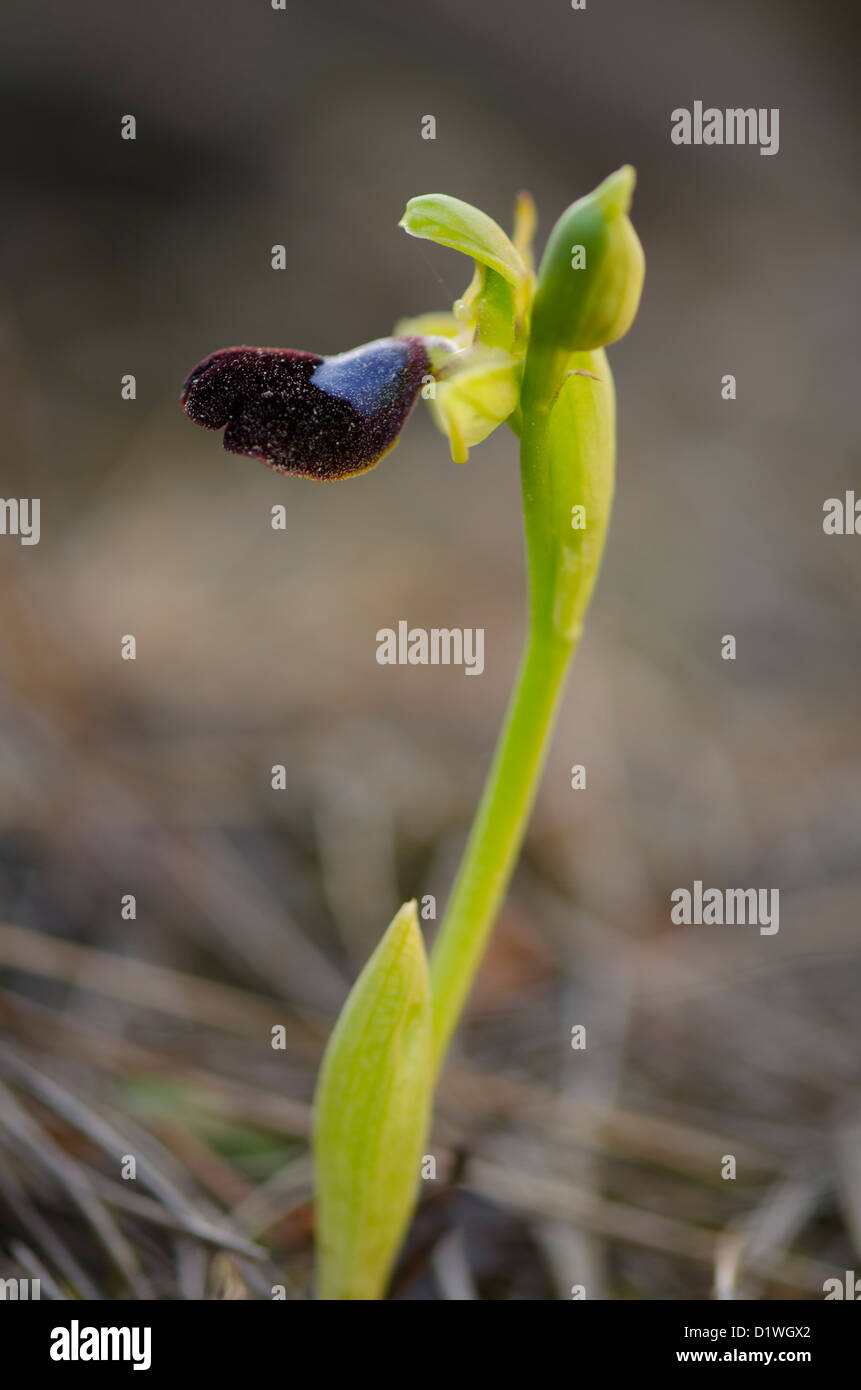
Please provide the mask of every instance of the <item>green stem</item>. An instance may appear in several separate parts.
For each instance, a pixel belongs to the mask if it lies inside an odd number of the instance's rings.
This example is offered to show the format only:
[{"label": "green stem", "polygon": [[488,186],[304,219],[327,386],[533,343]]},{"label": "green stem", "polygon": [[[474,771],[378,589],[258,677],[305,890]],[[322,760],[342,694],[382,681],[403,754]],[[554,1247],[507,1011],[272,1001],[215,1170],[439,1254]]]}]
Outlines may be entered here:
[{"label": "green stem", "polygon": [[533,630],[528,637],[516,682],[481,801],[430,962],[434,1021],[435,1064],[439,1069],[468,996],[519,853],[548,748],[564,679],[575,644],[551,634],[539,636]]},{"label": "green stem", "polygon": [[[554,623],[555,549],[549,526],[551,480],[548,467],[548,421],[555,387],[536,400],[531,371],[526,374],[521,442],[521,471],[530,589],[529,628],[520,667],[482,796],[430,961],[435,1066],[439,1071],[477,973],[491,931],[517,861],[548,750],[568,666],[579,641],[580,624],[561,628]],[[546,381],[551,374],[542,361],[540,374]]]}]

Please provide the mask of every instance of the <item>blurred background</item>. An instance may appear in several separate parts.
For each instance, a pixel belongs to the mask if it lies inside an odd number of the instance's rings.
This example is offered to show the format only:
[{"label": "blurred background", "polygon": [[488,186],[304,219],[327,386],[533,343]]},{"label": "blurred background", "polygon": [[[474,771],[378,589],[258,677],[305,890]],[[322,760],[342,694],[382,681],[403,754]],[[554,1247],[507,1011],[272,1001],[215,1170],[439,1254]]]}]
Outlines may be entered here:
[{"label": "blurred background", "polygon": [[[403,898],[435,895],[439,920],[512,680],[524,624],[524,584],[516,440],[502,429],[458,468],[420,403],[397,450],[369,475],[335,486],[280,477],[188,423],[177,402],[186,373],[211,350],[240,343],[336,352],[388,333],[399,316],[452,304],[470,277],[462,257],[405,237],[396,224],[410,195],[444,190],[509,223],[515,193],[529,187],[539,204],[539,247],[560,210],[624,161],[640,173],[633,215],[648,256],[646,294],[634,331],[611,352],[620,402],[619,497],[605,562],[523,857],[442,1087],[431,1151],[438,1161],[392,1289],[398,1299],[562,1299],[582,1284],[589,1299],[822,1298],[824,1281],[861,1265],[861,944],[860,540],[822,534],[822,502],[857,485],[855,310],[858,283],[857,15],[835,0],[603,0],[414,5],[372,0],[272,11],[268,0],[7,2],[1,18],[3,496],[42,498],[40,544],[0,537],[0,1277],[41,1277],[43,1298],[233,1298],[308,1297],[312,1222],[307,1154],[308,1109],[321,1048],[352,979]],[[415,626],[485,627],[486,671],[377,666],[375,633],[403,618]],[[780,932],[671,925],[668,894],[693,884],[780,889]],[[672,145],[669,113],[694,104],[780,108],[780,151]],[[572,764],[587,766],[587,790],[570,789]],[[286,531],[270,528],[273,504],[287,506]],[[721,660],[722,635],[737,637],[737,660]],[[287,790],[271,790],[272,765],[287,767]],[[270,269],[273,244],[286,245],[286,271]],[[136,116],[137,140],[119,138],[123,115]],[[724,374],[737,376],[737,400],[721,400]],[[137,660],[119,658],[124,635],[136,636]],[[570,1047],[574,1025],[587,1027],[586,1051]],[[437,139],[420,138],[424,115],[436,116]]]}]

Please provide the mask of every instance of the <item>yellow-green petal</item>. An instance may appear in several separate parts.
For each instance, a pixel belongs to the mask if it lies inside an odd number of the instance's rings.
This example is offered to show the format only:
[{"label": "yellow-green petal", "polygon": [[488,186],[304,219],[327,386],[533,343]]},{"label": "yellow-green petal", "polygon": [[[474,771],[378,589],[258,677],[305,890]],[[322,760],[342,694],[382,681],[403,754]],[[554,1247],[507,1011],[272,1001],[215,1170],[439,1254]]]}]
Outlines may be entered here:
[{"label": "yellow-green petal", "polygon": [[449,438],[453,460],[458,463],[466,462],[469,448],[481,442],[510,415],[518,403],[523,361],[514,361],[506,352],[480,348],[464,355],[464,368],[459,369],[456,358],[449,374],[441,374],[429,403],[438,427]]}]

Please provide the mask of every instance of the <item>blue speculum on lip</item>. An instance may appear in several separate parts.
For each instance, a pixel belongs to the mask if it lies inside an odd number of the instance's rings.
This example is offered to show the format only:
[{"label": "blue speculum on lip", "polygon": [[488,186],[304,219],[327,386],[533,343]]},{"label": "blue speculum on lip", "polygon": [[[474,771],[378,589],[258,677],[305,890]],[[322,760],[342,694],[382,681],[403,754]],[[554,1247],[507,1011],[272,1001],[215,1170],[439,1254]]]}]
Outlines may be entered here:
[{"label": "blue speculum on lip", "polygon": [[416,337],[392,337],[379,340],[331,358],[297,350],[242,347],[224,349],[203,360],[188,377],[180,399],[190,419],[209,429],[225,428],[224,449],[260,459],[279,472],[332,481],[367,471],[393,448],[431,367],[424,341]]}]

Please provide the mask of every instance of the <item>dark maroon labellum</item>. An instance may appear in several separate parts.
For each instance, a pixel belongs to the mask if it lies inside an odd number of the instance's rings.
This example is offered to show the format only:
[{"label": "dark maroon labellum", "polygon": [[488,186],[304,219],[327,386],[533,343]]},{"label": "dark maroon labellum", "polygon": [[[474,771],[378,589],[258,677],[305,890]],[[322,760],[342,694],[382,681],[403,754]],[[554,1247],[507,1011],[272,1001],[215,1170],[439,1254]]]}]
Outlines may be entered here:
[{"label": "dark maroon labellum", "polygon": [[220,350],[202,361],[188,377],[180,399],[190,419],[209,429],[226,428],[223,443],[227,451],[259,458],[277,471],[330,481],[365,472],[374,466],[395,444],[431,366],[422,338],[391,336],[336,356],[324,357],[298,350],[239,347]]}]

